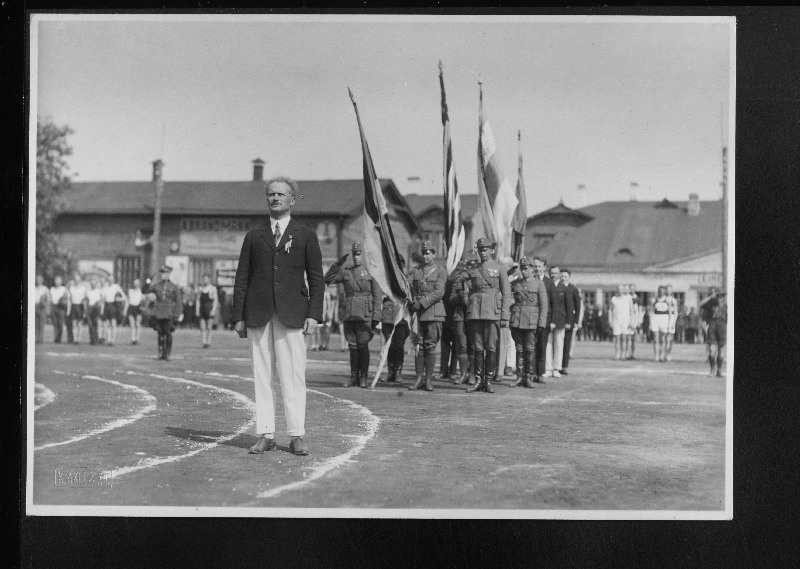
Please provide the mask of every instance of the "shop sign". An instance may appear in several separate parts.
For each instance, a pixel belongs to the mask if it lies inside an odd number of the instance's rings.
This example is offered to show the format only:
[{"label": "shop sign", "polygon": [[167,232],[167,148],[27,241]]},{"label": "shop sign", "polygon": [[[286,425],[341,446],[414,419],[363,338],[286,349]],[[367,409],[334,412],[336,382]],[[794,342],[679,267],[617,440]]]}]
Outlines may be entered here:
[{"label": "shop sign", "polygon": [[697,276],[697,280],[696,285],[702,287],[717,287],[722,285],[722,273],[702,273]]},{"label": "shop sign", "polygon": [[229,218],[216,218],[212,219],[196,218],[183,218],[181,222],[180,243],[180,250],[182,254],[196,256],[239,255],[245,235],[251,228],[251,223],[249,219]]}]

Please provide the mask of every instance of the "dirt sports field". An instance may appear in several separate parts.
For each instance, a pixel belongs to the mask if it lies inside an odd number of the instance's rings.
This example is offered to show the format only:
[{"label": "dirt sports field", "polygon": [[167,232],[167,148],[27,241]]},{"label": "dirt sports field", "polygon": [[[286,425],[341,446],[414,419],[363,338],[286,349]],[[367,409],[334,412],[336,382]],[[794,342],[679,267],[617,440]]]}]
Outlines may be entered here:
[{"label": "dirt sports field", "polygon": [[[578,342],[569,375],[529,389],[511,387],[510,379],[496,386],[496,394],[466,394],[463,388],[438,380],[433,393],[415,392],[380,382],[374,390],[340,387],[348,374],[347,353],[339,351],[338,336],[331,339],[332,352],[309,352],[307,434],[311,455],[299,458],[289,453],[280,406],[278,410],[278,451],[252,456],[246,450],[255,442],[252,374],[248,343],[231,332],[216,332],[211,349],[202,349],[197,331],[177,331],[172,362],[155,361],[155,332],[146,329],[138,346],[123,343],[128,329],[121,329],[116,347],[48,344],[36,345],[33,475],[33,505],[285,507],[314,508],[581,510],[724,510],[725,380],[706,376],[703,345],[676,346],[670,363],[653,363],[651,346],[637,345],[637,361],[614,362],[610,343]],[[79,470],[98,472],[100,485],[67,476]],[[407,356],[404,382],[410,384],[411,357]],[[373,363],[380,346],[373,340]]]}]

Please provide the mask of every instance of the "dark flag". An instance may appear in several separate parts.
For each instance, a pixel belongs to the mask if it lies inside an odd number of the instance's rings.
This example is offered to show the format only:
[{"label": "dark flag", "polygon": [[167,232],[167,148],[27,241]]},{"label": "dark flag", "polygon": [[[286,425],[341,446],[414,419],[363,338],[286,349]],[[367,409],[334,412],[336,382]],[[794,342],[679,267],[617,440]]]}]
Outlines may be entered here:
[{"label": "dark flag", "polygon": [[521,132],[518,130],[519,157],[518,155],[518,179],[516,189],[516,195],[518,202],[512,223],[513,232],[512,253],[512,258],[518,262],[524,254],[524,240],[527,218],[527,214],[526,195],[523,178],[523,160],[521,150]]},{"label": "dark flag", "polygon": [[461,212],[460,199],[453,158],[449,116],[443,79],[442,64],[440,60],[439,65],[439,75],[441,90],[441,106],[443,130],[443,169],[444,191],[444,235],[447,249],[446,268],[449,275],[461,258],[464,250],[465,234]]}]

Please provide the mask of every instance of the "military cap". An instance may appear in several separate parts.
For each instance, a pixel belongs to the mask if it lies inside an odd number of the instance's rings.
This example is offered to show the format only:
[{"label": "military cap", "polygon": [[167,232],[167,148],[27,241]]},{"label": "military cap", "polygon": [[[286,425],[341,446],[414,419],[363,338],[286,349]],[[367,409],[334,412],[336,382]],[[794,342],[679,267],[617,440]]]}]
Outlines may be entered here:
[{"label": "military cap", "polygon": [[524,256],[520,259],[519,263],[520,267],[531,266],[533,266],[533,261],[530,257]]},{"label": "military cap", "polygon": [[174,269],[170,266],[166,265],[162,265],[160,269],[160,272],[170,272]]},{"label": "military cap", "polygon": [[479,249],[485,248],[489,248],[493,247],[493,243],[490,242],[487,238],[483,237],[479,238],[476,244],[476,248]]},{"label": "military cap", "polygon": [[363,249],[362,244],[358,242],[354,242],[351,249],[352,253],[363,253]]},{"label": "military cap", "polygon": [[435,249],[431,241],[427,240],[422,242],[421,248],[421,252],[424,253],[428,251],[436,252],[435,251]]}]

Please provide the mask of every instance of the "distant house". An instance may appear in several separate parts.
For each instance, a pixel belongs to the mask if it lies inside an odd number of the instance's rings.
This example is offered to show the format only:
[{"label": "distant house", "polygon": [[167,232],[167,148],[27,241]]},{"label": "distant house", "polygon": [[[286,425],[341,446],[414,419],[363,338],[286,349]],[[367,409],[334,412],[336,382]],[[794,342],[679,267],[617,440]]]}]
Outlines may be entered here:
[{"label": "distant house", "polygon": [[[407,194],[405,199],[421,226],[409,251],[410,256],[418,251],[422,241],[429,240],[436,246],[437,258],[441,263],[446,256],[446,250],[444,232],[444,203],[442,195]],[[462,217],[465,229],[465,251],[471,249],[476,239],[474,231],[478,230],[478,237],[483,234],[478,198],[478,194],[461,194],[460,198]]]},{"label": "distant house", "polygon": [[[172,280],[184,285],[197,283],[206,272],[222,286],[231,286],[245,232],[266,221],[268,210],[263,178],[263,162],[255,160],[252,180],[228,182],[204,181],[165,181],[162,202],[161,237],[159,241],[159,258],[176,267]],[[152,234],[155,197],[155,182],[104,181],[100,182],[74,182],[64,210],[54,222],[60,249],[69,254],[75,270],[113,272],[124,287],[134,278],[147,276],[152,250],[146,239]],[[344,180],[298,180],[299,194],[292,215],[297,220],[316,230],[322,250],[324,265],[329,265],[350,249],[353,242],[361,239],[364,188],[362,179]],[[393,230],[399,250],[407,250],[420,227],[407,203],[391,179],[381,179]]]}]

